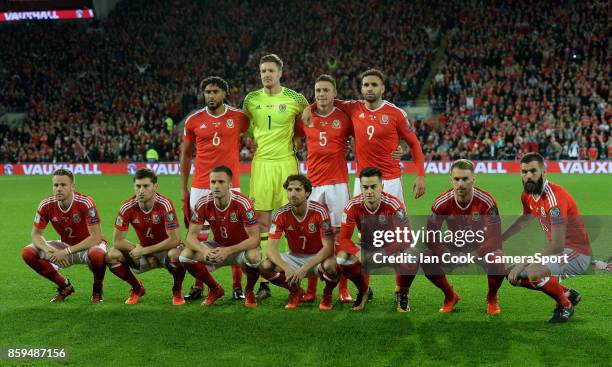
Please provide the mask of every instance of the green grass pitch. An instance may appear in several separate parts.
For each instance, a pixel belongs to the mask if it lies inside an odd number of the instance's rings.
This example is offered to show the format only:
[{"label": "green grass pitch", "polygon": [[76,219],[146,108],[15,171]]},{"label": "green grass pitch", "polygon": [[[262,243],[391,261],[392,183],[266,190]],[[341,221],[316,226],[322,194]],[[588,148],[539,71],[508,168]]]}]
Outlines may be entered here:
[{"label": "green grass pitch", "polygon": [[[69,355],[65,362],[0,360],[1,365],[154,365],[315,366],[488,365],[572,366],[609,365],[612,346],[612,278],[604,275],[571,278],[566,284],[580,291],[584,298],[569,324],[551,325],[547,323],[554,305],[544,294],[510,286],[505,282],[499,293],[502,314],[494,318],[485,313],[486,278],[482,276],[451,276],[450,280],[463,298],[456,312],[445,316],[437,312],[444,296],[422,276],[417,276],[410,293],[412,313],[398,314],[393,309],[394,279],[390,276],[372,276],[375,298],[363,313],[352,313],[349,305],[336,304],[331,312],[319,312],[318,303],[301,305],[297,310],[283,310],[287,295],[285,290],[273,287],[273,296],[255,309],[248,309],[226,296],[216,305],[206,309],[192,303],[179,308],[171,306],[171,276],[164,270],[156,270],[139,276],[147,288],[147,295],[135,306],[123,305],[129,286],[107,270],[104,304],[94,306],[89,303],[92,276],[86,267],[76,266],[65,271],[77,292],[60,305],[47,303],[55,291],[54,286],[25,265],[20,257],[21,248],[27,244],[36,207],[40,200],[51,193],[50,177],[0,177],[1,198],[2,254],[0,258],[1,320],[0,348],[17,347],[66,347]],[[79,176],[76,189],[93,197],[100,211],[104,234],[111,239],[114,219],[121,202],[132,194],[131,176]],[[608,194],[612,180],[608,175],[560,175],[551,175],[550,179],[566,187],[575,198],[583,214],[612,215]],[[520,214],[520,176],[509,175],[478,175],[476,184],[495,195],[502,215]],[[427,214],[434,198],[449,186],[448,176],[430,175],[427,179],[427,195],[419,200],[407,197],[408,214]],[[168,195],[180,207],[179,177],[161,176],[160,192]],[[229,289],[231,284],[229,268],[213,273]],[[414,177],[408,176],[404,178],[406,194]],[[45,234],[48,239],[57,238],[50,226]],[[193,279],[188,274],[183,288],[188,288]],[[248,176],[242,176],[243,189],[248,187]]]}]

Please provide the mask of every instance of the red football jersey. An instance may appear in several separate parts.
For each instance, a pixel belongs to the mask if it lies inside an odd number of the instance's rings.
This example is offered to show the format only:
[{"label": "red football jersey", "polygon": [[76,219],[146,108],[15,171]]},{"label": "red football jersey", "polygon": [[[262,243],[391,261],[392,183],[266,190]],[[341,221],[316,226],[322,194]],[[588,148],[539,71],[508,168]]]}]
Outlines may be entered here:
[{"label": "red football jersey", "polygon": [[[482,237],[485,240],[479,243],[477,238],[472,238],[464,244],[458,242],[450,244],[445,244],[447,248],[456,251],[467,252],[471,252],[477,249],[480,256],[501,248],[501,223],[496,202],[490,194],[485,191],[474,186],[471,201],[463,206],[459,205],[456,199],[453,188],[438,196],[434,202],[431,209],[432,213],[429,218],[427,228],[429,230],[438,230],[442,227],[443,221],[447,223],[448,230],[453,231],[458,231],[469,230],[474,232],[479,231],[483,231]],[[427,243],[433,248],[440,244],[434,243]]]},{"label": "red football jersey", "polygon": [[523,205],[523,214],[531,214],[537,217],[544,232],[549,242],[552,241],[551,227],[557,225],[566,225],[567,229],[565,247],[573,249],[582,254],[591,255],[590,241],[585,229],[579,210],[572,196],[562,187],[552,182],[546,181],[543,187],[543,193],[540,195],[527,194],[523,192],[521,196],[521,200]]},{"label": "red football jersey", "polygon": [[195,142],[197,151],[195,162],[195,170],[192,181],[192,187],[199,188],[210,188],[209,176],[212,169],[217,166],[224,165],[230,168],[233,173],[232,185],[236,188],[240,187],[239,164],[240,135],[249,129],[249,121],[247,116],[240,110],[226,105],[224,113],[216,117],[211,115],[207,108],[194,112],[186,118],[183,139],[190,142]]},{"label": "red football jersey", "polygon": [[[391,226],[395,225],[409,226],[404,205],[395,196],[382,192],[381,202],[378,208],[371,212],[366,206],[363,195],[361,194],[351,199],[345,204],[339,237],[340,249],[353,255],[357,254],[359,250],[352,241],[352,236],[356,225],[359,232],[363,235],[362,230],[362,226],[366,221],[366,219],[372,219],[381,218],[380,224],[386,222]],[[387,218],[392,219],[387,222]]]},{"label": "red football jersey", "polygon": [[90,235],[88,226],[101,224],[100,218],[94,202],[92,198],[74,191],[72,202],[67,210],[63,210],[60,206],[60,202],[53,196],[49,197],[41,202],[38,207],[34,222],[34,226],[40,229],[45,229],[47,225],[50,221],[55,231],[61,236],[61,241],[72,246],[81,242]]},{"label": "red football jersey", "polygon": [[326,116],[322,116],[313,111],[312,116],[312,126],[304,125],[301,121],[296,124],[297,134],[306,136],[306,141],[308,153],[307,158],[307,162],[308,176],[311,181],[313,186],[331,185],[341,183],[348,183],[348,174],[347,163],[344,152],[347,145],[347,140],[349,136],[353,134],[351,122],[347,115],[340,110],[334,107],[332,111]]},{"label": "red football jersey", "polygon": [[230,191],[230,202],[226,208],[220,210],[216,205],[212,193],[202,197],[197,201],[191,221],[196,224],[203,225],[205,221],[209,222],[214,235],[214,239],[219,245],[229,247],[240,243],[248,238],[248,235],[245,228],[258,225],[252,203],[246,196],[238,192]]},{"label": "red football jersey", "polygon": [[118,213],[115,224],[116,229],[122,231],[127,231],[131,223],[139,239],[141,246],[145,247],[154,245],[168,238],[167,231],[177,229],[178,225],[175,208],[170,200],[157,192],[153,206],[147,213],[140,208],[136,195],[125,201],[124,201]]},{"label": "red football jersey", "polygon": [[418,139],[405,111],[387,101],[383,101],[382,105],[375,110],[371,110],[366,107],[365,101],[345,101],[334,104],[349,116],[352,122],[355,139],[355,153],[357,165],[357,176],[363,168],[370,166],[381,168],[384,179],[388,180],[397,178],[401,176],[401,171],[399,162],[393,159],[390,154],[399,146],[400,137],[404,139],[410,147],[412,156],[419,176],[425,176],[423,153]]},{"label": "red football jersey", "polygon": [[315,201],[308,201],[308,205],[306,215],[302,220],[298,220],[295,216],[289,204],[282,207],[275,213],[269,233],[269,238],[280,239],[284,232],[291,253],[306,254],[316,254],[323,248],[322,238],[333,238],[333,234],[329,214],[325,206]]}]

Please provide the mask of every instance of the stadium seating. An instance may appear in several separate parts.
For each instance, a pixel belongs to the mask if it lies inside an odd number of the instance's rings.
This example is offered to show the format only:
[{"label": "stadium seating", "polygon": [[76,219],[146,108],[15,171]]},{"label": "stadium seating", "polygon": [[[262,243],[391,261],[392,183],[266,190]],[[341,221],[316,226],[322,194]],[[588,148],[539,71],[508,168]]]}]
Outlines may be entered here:
[{"label": "stadium seating", "polygon": [[[547,2],[482,5],[477,2],[412,2],[378,1],[311,2],[306,9],[300,1],[243,2],[236,0],[219,0],[215,4],[176,0],[171,7],[164,1],[121,1],[106,21],[11,24],[0,28],[0,41],[13,57],[4,58],[0,70],[0,104],[8,109],[27,110],[28,116],[19,126],[0,125],[0,163],[41,162],[113,162],[144,161],[147,148],[156,148],[161,161],[178,161],[181,136],[179,121],[203,102],[198,99],[198,82],[204,77],[216,73],[231,82],[230,104],[240,107],[246,92],[260,87],[257,65],[260,55],[277,51],[286,63],[283,84],[313,98],[313,80],[318,74],[329,73],[337,77],[339,98],[360,98],[358,74],[371,66],[384,70],[388,77],[386,99],[403,106],[416,99],[431,69],[436,68],[427,94],[433,107],[441,113],[438,117],[416,124],[427,160],[440,160],[464,157],[475,159],[515,159],[529,151],[540,151],[551,159],[609,159],[609,124],[612,113],[609,103],[610,47],[607,35],[607,8],[580,2],[573,7],[550,6]],[[240,149],[241,160],[249,160],[254,152],[252,140],[245,138]],[[441,61],[435,64],[434,57],[444,38],[446,47]]]}]

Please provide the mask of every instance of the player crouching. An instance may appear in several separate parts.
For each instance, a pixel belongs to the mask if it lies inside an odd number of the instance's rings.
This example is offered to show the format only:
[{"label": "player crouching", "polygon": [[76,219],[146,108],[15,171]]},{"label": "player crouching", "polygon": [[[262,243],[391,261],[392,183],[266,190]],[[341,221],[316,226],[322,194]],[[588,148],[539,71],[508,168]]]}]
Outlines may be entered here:
[{"label": "player crouching", "polygon": [[[129,296],[125,303],[131,305],[136,304],[145,293],[145,289],[141,282],[137,280],[133,273],[142,273],[155,268],[164,267],[172,274],[174,281],[172,289],[173,295],[172,302],[176,307],[185,303],[181,293],[181,289],[185,274],[185,270],[178,261],[179,255],[182,248],[175,209],[171,201],[166,197],[157,192],[158,186],[156,174],[151,169],[143,168],[137,171],[133,179],[136,194],[124,202],[120,208],[117,216],[113,238],[113,248],[107,253],[107,262],[111,272],[132,286]],[[128,228],[131,223],[140,242],[135,244],[126,239]]]},{"label": "player crouching", "polygon": [[[254,209],[251,201],[244,194],[231,190],[232,172],[227,166],[219,166],[212,169],[210,176],[210,193],[200,198],[195,205],[195,210],[192,216],[186,241],[187,248],[183,250],[180,256],[181,264],[197,279],[201,281],[209,287],[208,297],[201,306],[209,306],[213,304],[224,295],[224,290],[209,273],[223,266],[236,265],[241,266],[247,276],[247,283],[245,289],[245,307],[257,307],[254,292],[254,287],[259,275],[259,267],[261,260],[260,233]],[[198,237],[205,221],[209,221],[214,237],[214,241],[199,242]]]},{"label": "player crouching", "polygon": [[548,257],[555,256],[559,262],[525,263],[515,264],[508,274],[508,281],[513,285],[543,292],[557,302],[550,323],[566,323],[574,313],[574,307],[581,301],[581,295],[575,290],[563,286],[560,281],[566,278],[582,274],[588,269],[591,259],[591,250],[590,241],[577,205],[571,194],[562,187],[547,180],[544,158],[538,153],[528,153],[521,159],[520,165],[523,188],[521,199],[524,213],[503,233],[504,242],[527,227],[531,220],[537,217],[547,239],[547,246],[537,254]]},{"label": "player crouching", "polygon": [[[287,192],[289,203],[278,210],[274,216],[269,235],[266,252],[267,258],[260,266],[260,273],[272,283],[290,291],[289,300],[285,308],[290,309],[296,308],[299,304],[303,291],[300,286],[300,282],[305,276],[319,275],[325,282],[322,300],[319,307],[322,311],[332,309],[332,293],[339,280],[336,262],[333,256],[333,234],[328,211],[324,206],[314,201],[308,201],[308,197],[312,191],[312,184],[306,176],[300,174],[289,176],[283,185]],[[289,252],[280,253],[278,247],[283,232],[287,239]]]},{"label": "player crouching", "polygon": [[[53,191],[54,195],[44,200],[39,204],[34,221],[31,237],[33,242],[22,250],[22,257],[26,263],[38,273],[57,284],[58,293],[50,300],[54,303],[61,302],[75,291],[69,280],[65,278],[57,271],[61,268],[66,268],[74,264],[87,264],[94,275],[93,290],[91,301],[95,304],[102,302],[103,298],[102,289],[106,267],[105,263],[106,241],[102,235],[100,227],[100,218],[92,198],[74,191],[75,187],[74,177],[71,171],[64,169],[58,169],[52,173]],[[62,241],[46,241],[42,234],[49,222],[60,237]]]},{"label": "player crouching", "polygon": [[[436,240],[434,235],[427,243],[428,249],[423,254],[424,259],[434,255],[441,260],[444,254],[463,255],[467,253],[473,254],[476,259],[484,258],[489,254],[497,259],[502,253],[501,238],[501,223],[496,202],[489,193],[475,186],[474,163],[468,160],[460,159],[452,163],[450,172],[452,189],[446,191],[437,197],[432,206],[427,226],[428,233],[435,233],[440,231],[445,221],[447,225],[447,229],[453,233],[461,233],[467,231],[483,234],[483,240],[465,241],[461,243],[442,243],[441,236]],[[421,265],[427,278],[444,293],[445,299],[439,313],[449,313],[453,311],[460,298],[448,281],[445,272],[450,271],[459,264],[443,264],[425,261]],[[505,276],[504,265],[500,262],[488,263],[479,259],[477,262],[487,271],[488,291],[486,297],[487,313],[493,315],[501,313],[497,294]]]}]

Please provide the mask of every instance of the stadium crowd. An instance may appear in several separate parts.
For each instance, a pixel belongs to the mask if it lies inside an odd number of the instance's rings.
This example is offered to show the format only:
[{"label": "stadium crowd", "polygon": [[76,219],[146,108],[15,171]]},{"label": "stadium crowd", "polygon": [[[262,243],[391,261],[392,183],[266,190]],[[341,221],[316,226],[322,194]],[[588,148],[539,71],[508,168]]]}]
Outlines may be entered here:
[{"label": "stadium crowd", "polygon": [[[609,104],[610,51],[607,7],[583,3],[565,7],[542,2],[532,4],[507,2],[484,5],[479,2],[437,2],[347,1],[339,3],[312,2],[306,9],[301,1],[270,1],[264,6],[236,0],[219,0],[214,5],[183,0],[167,1],[120,1],[107,20],[84,23],[24,23],[0,27],[0,39],[5,46],[0,66],[0,106],[26,109],[28,118],[16,126],[0,124],[0,162],[111,162],[144,161],[147,149],[154,148],[162,161],[178,161],[181,136],[179,121],[202,102],[198,97],[199,81],[206,75],[217,74],[229,80],[232,89],[228,102],[238,108],[247,92],[260,87],[257,59],[266,52],[278,52],[286,62],[283,84],[313,98],[313,79],[322,72],[336,76],[340,98],[353,99],[360,97],[358,74],[374,65],[388,74],[386,98],[400,106],[416,99],[431,68],[442,37],[447,37],[446,51],[430,86],[429,99],[442,115],[431,120],[416,122],[426,159],[514,159],[528,151],[540,151],[551,159],[602,158],[612,155],[609,139],[609,121],[612,114]],[[241,159],[250,161],[253,151],[252,139],[244,138],[240,150]]]},{"label": "stadium crowd", "polygon": [[609,8],[595,2],[578,2],[574,5],[544,2],[530,2],[514,4],[500,2],[496,5],[465,6],[458,15],[458,24],[449,34],[445,55],[438,68],[429,92],[430,102],[441,111],[439,128],[423,133],[424,151],[430,159],[461,158],[515,160],[530,151],[540,152],[550,159],[601,159],[612,158],[609,125],[612,114],[609,104],[612,55],[610,51]]}]

